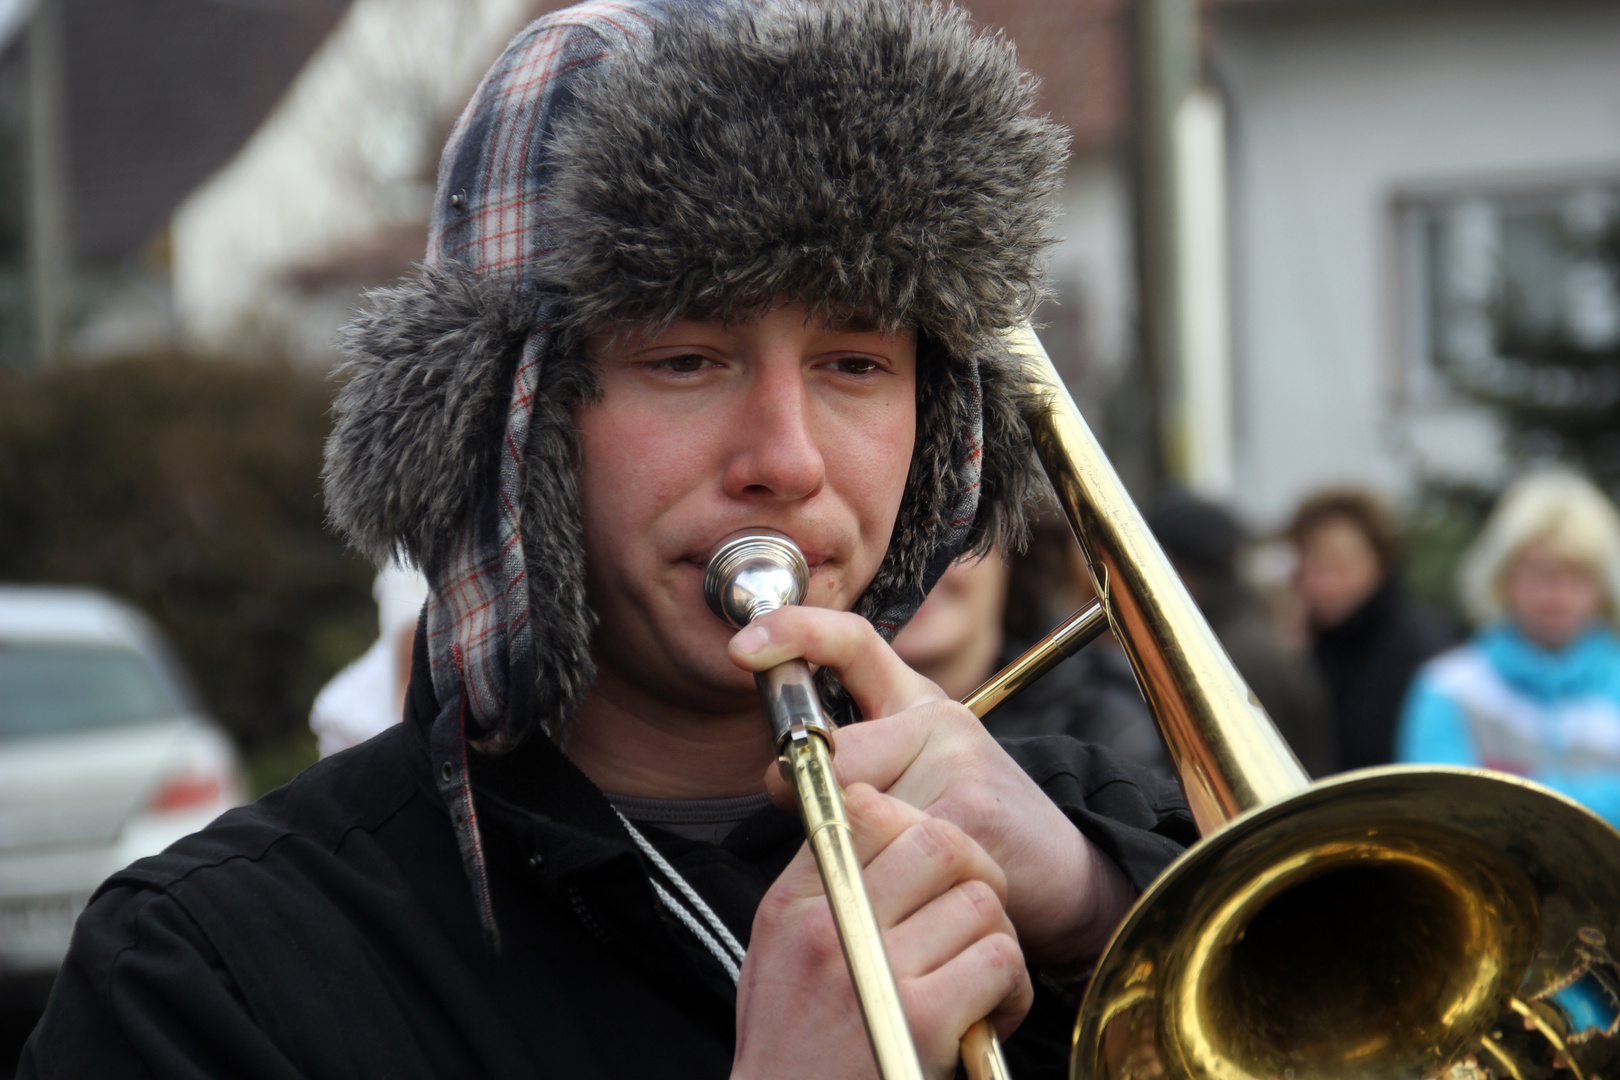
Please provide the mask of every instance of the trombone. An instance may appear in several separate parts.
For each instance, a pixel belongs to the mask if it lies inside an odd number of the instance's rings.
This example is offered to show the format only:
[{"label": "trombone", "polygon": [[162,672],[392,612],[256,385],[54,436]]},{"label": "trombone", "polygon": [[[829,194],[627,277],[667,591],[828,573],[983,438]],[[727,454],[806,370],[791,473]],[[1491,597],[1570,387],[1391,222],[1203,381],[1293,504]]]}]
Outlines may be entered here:
[{"label": "trombone", "polygon": [[[1008,335],[1043,405],[1028,421],[1035,449],[1085,557],[1106,620],[1131,662],[1203,837],[1142,894],[1095,967],[1076,1023],[1071,1069],[1074,1080],[1390,1080],[1599,1080],[1620,1070],[1620,969],[1607,947],[1620,936],[1620,833],[1590,811],[1537,784],[1480,769],[1391,765],[1311,782],[1229,660],[1150,533],[1028,325]],[[1036,668],[1058,650],[1065,625],[1010,668]],[[987,685],[1004,696],[1018,679],[1004,672]]]},{"label": "trombone", "polygon": [[[1620,936],[1620,833],[1585,808],[1534,783],[1478,769],[1402,766],[1368,769],[1312,783],[1229,660],[1157,544],[1028,325],[1006,335],[1040,402],[1027,421],[1035,449],[1080,546],[1099,598],[964,700],[980,717],[1108,628],[1129,657],[1203,837],[1142,894],[1097,962],[1077,1019],[1070,1067],[1073,1080],[1608,1080],[1620,1077],[1620,965],[1608,949]],[[859,875],[831,768],[825,725],[806,669],[757,675],[787,776],[793,779],[884,1080],[921,1075]],[[716,613],[738,625],[792,598],[758,545],[720,576],[754,583],[725,598],[705,587]],[[1001,1080],[1008,1075],[993,1034],[982,1020],[964,1037],[964,1063],[974,1080]]]}]

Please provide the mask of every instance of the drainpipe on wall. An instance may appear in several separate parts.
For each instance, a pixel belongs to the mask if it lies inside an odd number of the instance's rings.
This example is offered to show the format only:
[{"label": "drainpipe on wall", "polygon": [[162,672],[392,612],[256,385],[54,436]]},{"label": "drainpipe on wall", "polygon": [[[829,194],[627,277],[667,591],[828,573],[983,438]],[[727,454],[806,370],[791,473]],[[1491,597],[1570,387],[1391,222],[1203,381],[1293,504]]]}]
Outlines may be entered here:
[{"label": "drainpipe on wall", "polygon": [[41,367],[57,362],[63,352],[70,278],[71,243],[66,148],[63,17],[61,0],[35,0],[28,32],[29,156],[27,227],[35,359]]},{"label": "drainpipe on wall", "polygon": [[1214,501],[1228,499],[1233,489],[1232,387],[1227,269],[1224,111],[1219,97],[1202,84],[1198,0],[1139,0],[1137,15],[1138,55],[1140,252],[1144,341],[1157,380],[1161,444],[1167,477]]}]

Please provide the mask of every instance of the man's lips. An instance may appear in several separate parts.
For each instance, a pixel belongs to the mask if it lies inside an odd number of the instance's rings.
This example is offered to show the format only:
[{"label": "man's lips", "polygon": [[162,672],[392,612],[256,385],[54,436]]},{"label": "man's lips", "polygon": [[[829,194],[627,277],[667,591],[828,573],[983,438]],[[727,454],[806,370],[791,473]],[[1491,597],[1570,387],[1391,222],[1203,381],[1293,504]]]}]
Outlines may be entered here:
[{"label": "man's lips", "polygon": [[[701,555],[688,555],[676,561],[681,565],[689,566],[701,574],[707,569],[708,557],[705,553]],[[812,577],[829,560],[824,556],[805,551],[804,555],[809,573]]]},{"label": "man's lips", "polygon": [[689,563],[701,568],[706,567],[710,558],[721,545],[746,533],[756,531],[785,538],[797,547],[812,573],[823,564],[836,557],[828,544],[807,541],[787,530],[757,524],[750,526],[744,526],[704,537],[702,546],[693,546],[680,556],[678,561]]}]

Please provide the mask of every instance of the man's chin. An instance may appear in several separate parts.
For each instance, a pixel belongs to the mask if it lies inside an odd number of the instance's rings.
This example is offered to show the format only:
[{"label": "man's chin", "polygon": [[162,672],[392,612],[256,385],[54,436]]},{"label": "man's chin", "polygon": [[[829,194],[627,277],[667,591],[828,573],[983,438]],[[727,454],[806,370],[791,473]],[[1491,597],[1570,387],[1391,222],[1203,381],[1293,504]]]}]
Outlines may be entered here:
[{"label": "man's chin", "polygon": [[728,670],[694,670],[690,672],[694,697],[704,702],[704,707],[724,712],[748,711],[760,708],[759,694],[753,675],[730,664],[729,659],[724,662]]},{"label": "man's chin", "polygon": [[666,705],[697,713],[711,713],[721,717],[760,709],[758,693],[752,674],[736,667],[723,651],[718,657],[678,657],[660,674],[648,671],[635,681],[641,684],[644,693],[654,696]]}]

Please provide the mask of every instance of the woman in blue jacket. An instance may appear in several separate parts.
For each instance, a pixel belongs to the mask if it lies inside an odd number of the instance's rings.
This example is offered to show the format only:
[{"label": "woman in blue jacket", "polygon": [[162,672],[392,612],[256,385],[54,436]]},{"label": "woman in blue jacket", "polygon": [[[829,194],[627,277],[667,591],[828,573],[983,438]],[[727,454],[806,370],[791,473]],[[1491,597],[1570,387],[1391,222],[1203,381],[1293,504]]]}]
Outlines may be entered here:
[{"label": "woman in blue jacket", "polygon": [[1480,766],[1525,776],[1568,795],[1620,827],[1620,641],[1614,630],[1620,610],[1620,517],[1610,501],[1584,478],[1549,472],[1524,478],[1507,491],[1461,567],[1460,584],[1464,601],[1483,629],[1471,642],[1435,658],[1420,671],[1405,704],[1397,745],[1398,760]]}]

